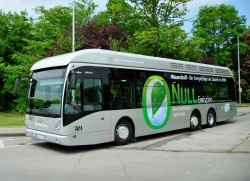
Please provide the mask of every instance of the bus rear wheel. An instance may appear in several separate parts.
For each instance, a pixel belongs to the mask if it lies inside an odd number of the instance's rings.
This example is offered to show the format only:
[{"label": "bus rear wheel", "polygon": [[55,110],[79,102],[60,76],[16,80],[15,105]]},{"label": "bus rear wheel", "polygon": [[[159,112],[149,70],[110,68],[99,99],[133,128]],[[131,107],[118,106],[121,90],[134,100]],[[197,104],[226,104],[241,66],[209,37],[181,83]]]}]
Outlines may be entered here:
[{"label": "bus rear wheel", "polygon": [[128,143],[132,140],[133,134],[133,128],[130,122],[126,121],[127,120],[123,120],[121,121],[116,125],[115,130],[115,144],[118,145],[124,145]]},{"label": "bus rear wheel", "polygon": [[213,111],[209,110],[207,114],[207,125],[210,129],[212,127],[216,124],[216,120],[215,113]]},{"label": "bus rear wheel", "polygon": [[201,122],[200,117],[198,113],[194,112],[194,114],[193,112],[190,118],[190,129],[191,131],[195,131],[198,130],[201,126]]}]

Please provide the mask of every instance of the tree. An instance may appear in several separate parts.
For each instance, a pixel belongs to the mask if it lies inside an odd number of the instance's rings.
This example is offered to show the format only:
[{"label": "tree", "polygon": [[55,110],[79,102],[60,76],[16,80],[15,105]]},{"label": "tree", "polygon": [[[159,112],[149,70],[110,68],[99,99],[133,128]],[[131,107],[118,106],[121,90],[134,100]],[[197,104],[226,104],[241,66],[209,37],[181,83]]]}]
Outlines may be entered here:
[{"label": "tree", "polygon": [[[184,31],[179,28],[181,27],[176,26],[172,26],[171,28],[165,25],[161,25],[158,29],[154,27],[149,28],[143,31],[137,32],[134,35],[131,42],[129,51],[132,52],[147,55],[154,55],[155,51],[155,44],[157,41],[158,47],[158,56],[163,57],[176,58],[176,54],[175,50],[180,48],[178,47],[181,46],[182,42],[186,37],[186,35]],[[158,36],[155,35],[158,34]]]},{"label": "tree", "polygon": [[[27,14],[24,10],[19,13],[4,13],[0,10],[0,20],[1,24],[0,29],[0,85],[1,83],[0,92],[0,109],[4,109],[4,110],[15,107],[12,103],[13,98],[11,95],[13,88],[13,77],[11,78],[8,76],[15,76],[17,72],[14,66],[20,63],[14,58],[14,54],[18,52],[22,52],[24,47],[28,45],[28,43],[26,40],[33,37],[32,32],[33,27],[33,23],[32,19],[27,17]],[[28,68],[24,63],[22,68]]]},{"label": "tree", "polygon": [[216,64],[224,66],[228,66],[232,62],[231,57],[232,47],[234,39],[245,30],[246,17],[242,16],[239,16],[237,11],[234,6],[222,4],[218,6],[205,6],[200,9],[197,18],[193,24],[193,35],[196,37],[205,38],[205,43],[199,47],[206,52],[206,56],[210,57],[210,58],[214,59]]},{"label": "tree", "polygon": [[16,13],[7,13],[7,14],[0,12],[0,22],[2,23],[0,29],[1,53],[0,57],[2,57],[0,63],[0,82],[2,86],[0,91],[1,107],[6,110],[19,111],[24,111],[25,104],[24,101],[25,97],[24,94],[27,88],[27,81],[26,84],[21,83],[18,96],[14,100],[12,95],[13,93],[13,85],[16,77],[19,75],[29,74],[30,68],[35,62],[44,57],[45,53],[49,51],[63,32],[71,26],[71,12],[70,8],[62,7],[59,6],[48,10],[43,7],[37,7],[35,10],[39,15],[38,19],[34,22],[31,18],[28,18],[28,14],[23,10],[20,14]]},{"label": "tree", "polygon": [[2,91],[5,97],[4,102],[3,109],[15,112],[19,112],[23,113],[25,112],[26,98],[28,82],[29,80],[27,79],[20,82],[18,89],[18,93],[14,98],[13,93],[13,92],[15,80],[18,75],[29,75],[30,71],[29,71],[31,67],[38,59],[37,57],[33,56],[23,53],[18,53],[18,52],[12,55],[12,61],[13,61],[17,62],[13,65],[7,65],[4,63],[0,63],[0,69],[4,69],[3,79],[4,81],[3,91]]},{"label": "tree", "polygon": [[[36,13],[40,15],[38,18],[39,21],[35,24],[36,36],[36,40],[37,40],[36,44],[40,44],[42,45],[47,44],[46,49],[44,53],[46,57],[58,54],[71,52],[72,38],[72,8],[70,7],[57,6],[53,8],[47,10],[42,6],[40,6],[35,9]],[[91,20],[92,16],[94,13],[96,6],[92,0],[79,0],[75,2],[75,26],[79,27]]]},{"label": "tree", "polygon": [[38,21],[35,25],[34,30],[35,28],[35,34],[36,38],[40,41],[53,41],[50,43],[54,44],[54,43],[60,36],[63,33],[71,27],[72,21],[71,8],[67,7],[59,6],[46,10],[44,6],[40,6],[35,9],[35,12],[39,15],[38,20]]},{"label": "tree", "polygon": [[[34,22],[32,18],[28,18],[28,14],[24,11],[21,11],[20,14],[16,13],[4,13],[0,10],[0,24],[1,22],[0,31],[0,84],[4,86],[0,86],[0,109],[2,109],[23,112],[25,105],[25,100],[24,92],[26,92],[27,86],[27,80],[25,85],[22,81],[19,87],[19,92],[14,102],[13,95],[13,85],[17,75],[22,75],[29,74],[30,69],[33,64],[44,56],[60,39],[71,39],[71,34],[66,37],[62,37],[71,29],[72,21],[71,7],[58,6],[47,10],[43,6],[39,6],[34,10],[39,16]],[[96,6],[91,0],[78,0],[76,3],[76,12],[77,10],[76,22],[80,25],[83,21],[87,22],[93,13]]]},{"label": "tree", "polygon": [[158,28],[161,24],[168,25],[183,23],[183,21],[182,17],[186,14],[187,10],[186,6],[187,2],[189,2],[192,0],[127,0],[129,1],[133,4],[135,9],[140,12],[140,13],[144,19],[146,24],[149,26],[147,27],[153,27]]},{"label": "tree", "polygon": [[[202,43],[203,43],[203,39],[199,38],[188,38],[186,32],[179,27],[181,26],[175,25],[169,26],[165,25],[161,25],[158,30],[155,28],[148,29],[141,32],[136,32],[132,38],[129,38],[128,47],[128,52],[153,56],[155,52],[155,48],[154,46],[156,41],[158,41],[158,47],[159,51],[158,54],[160,57],[191,61],[198,62],[203,53],[204,52],[200,49],[196,47]],[[157,32],[159,36],[155,36]],[[160,40],[156,40],[157,37]]]},{"label": "tree", "polygon": [[[240,83],[243,90],[242,95],[242,101],[249,102],[250,102],[250,26],[246,32],[241,35],[243,35],[241,39],[240,38],[241,45],[240,49],[240,53],[241,71],[240,69],[241,77],[241,81]],[[242,46],[247,45],[244,47]]]},{"label": "tree", "polygon": [[[110,50],[122,50],[125,46],[126,48],[126,43],[127,33],[118,27],[113,25],[109,25],[104,27],[98,28],[93,21],[91,21],[87,23],[76,27],[76,38],[77,50],[87,49],[94,48],[98,48]],[[50,51],[47,55],[48,56],[56,55],[60,54],[65,53],[69,50],[67,45],[71,43],[70,39],[64,38],[60,38],[57,43]],[[71,31],[67,31],[62,37],[70,37],[67,35],[71,33]]]},{"label": "tree", "polygon": [[20,14],[16,13],[4,13],[0,10],[0,20],[1,24],[0,29],[0,47],[1,45],[0,51],[0,55],[6,62],[10,63],[11,56],[14,52],[19,51],[21,50],[23,46],[27,45],[27,42],[24,40],[30,37],[29,33],[32,28],[32,19],[28,18],[27,16],[27,12],[23,11],[20,12]]},{"label": "tree", "polygon": [[97,6],[93,1],[94,0],[79,0],[75,2],[75,20],[76,26],[81,26],[79,25],[85,24],[91,20]]},{"label": "tree", "polygon": [[127,0],[134,5],[134,9],[137,11],[140,16],[140,19],[144,20],[144,23],[147,28],[144,30],[136,33],[137,37],[141,32],[141,36],[145,36],[144,35],[149,33],[152,39],[151,44],[154,53],[152,54],[155,56],[160,56],[160,42],[160,34],[162,29],[166,27],[170,27],[174,26],[174,27],[183,25],[183,21],[182,17],[186,14],[187,10],[186,7],[186,3],[192,1],[190,0]]},{"label": "tree", "polygon": [[245,16],[239,16],[237,11],[234,6],[228,5],[223,4],[218,6],[205,6],[201,8],[197,17],[193,25],[193,33],[195,37],[204,37],[206,42],[199,47],[207,53],[204,55],[213,60],[217,64],[222,66],[226,66],[232,69],[235,74],[235,80],[238,81],[238,66],[237,39],[238,35],[240,39],[239,43],[240,49],[241,65],[240,63],[241,71],[241,79],[240,83],[243,90],[242,96],[242,100],[245,101],[250,98],[249,75],[249,36],[249,30],[245,34],[246,28],[246,20]]},{"label": "tree", "polygon": [[128,3],[124,0],[109,0],[107,4],[107,11],[106,11],[108,19],[110,20],[110,24],[112,24],[119,27],[120,28],[132,35],[137,31],[141,30],[145,28],[145,25],[140,17],[141,17],[139,13]]}]

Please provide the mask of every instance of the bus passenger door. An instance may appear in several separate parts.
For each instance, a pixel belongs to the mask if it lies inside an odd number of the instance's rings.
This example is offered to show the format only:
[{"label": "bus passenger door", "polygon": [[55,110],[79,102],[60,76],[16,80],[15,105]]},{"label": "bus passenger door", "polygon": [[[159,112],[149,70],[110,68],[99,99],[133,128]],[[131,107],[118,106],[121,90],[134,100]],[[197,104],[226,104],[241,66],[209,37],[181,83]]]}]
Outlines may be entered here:
[{"label": "bus passenger door", "polygon": [[82,97],[83,106],[82,106],[84,117],[84,124],[86,125],[85,130],[85,132],[91,132],[106,131],[110,130],[110,111],[106,110],[105,112],[104,99],[104,93],[103,80],[100,78],[95,78],[85,77],[84,79],[83,77],[82,91],[83,89],[82,95],[83,99]]},{"label": "bus passenger door", "polygon": [[[134,126],[136,130],[137,127],[137,113],[135,107],[135,98],[134,93],[135,95],[134,84],[134,72],[131,70],[116,69],[112,69],[112,73],[111,73],[109,82],[110,88],[110,97],[111,119],[111,130],[114,131],[118,121],[131,121]],[[135,129],[135,134],[137,134],[137,132]]]}]

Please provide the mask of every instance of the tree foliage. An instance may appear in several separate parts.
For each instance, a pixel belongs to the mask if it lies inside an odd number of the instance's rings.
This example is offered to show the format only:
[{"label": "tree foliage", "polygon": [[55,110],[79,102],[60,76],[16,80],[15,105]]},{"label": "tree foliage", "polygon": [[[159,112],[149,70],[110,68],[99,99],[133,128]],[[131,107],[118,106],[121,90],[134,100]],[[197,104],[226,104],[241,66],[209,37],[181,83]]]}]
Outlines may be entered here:
[{"label": "tree foliage", "polygon": [[135,9],[140,12],[141,15],[148,27],[153,27],[157,28],[162,24],[167,25],[183,23],[182,19],[180,22],[180,19],[186,14],[187,10],[186,4],[192,0],[127,0],[133,4]]},{"label": "tree foliage", "polygon": [[4,13],[0,10],[0,20],[1,24],[0,29],[0,85],[1,83],[0,92],[0,109],[14,109],[15,105],[13,101],[13,97],[11,93],[13,89],[13,84],[12,80],[14,80],[9,76],[15,76],[22,73],[21,69],[26,69],[27,71],[25,64],[23,64],[23,68],[21,65],[17,67],[14,65],[19,65],[20,61],[14,57],[16,54],[23,51],[24,47],[28,45],[27,39],[31,38],[32,36],[31,32],[33,28],[33,22],[31,18],[28,18],[27,13],[23,11],[19,13]]},{"label": "tree foliage", "polygon": [[246,47],[242,48],[244,50],[240,52],[241,68],[241,86],[243,89],[242,95],[243,101],[250,101],[250,26],[248,29],[243,35],[242,39],[240,39],[243,45],[247,45]]},{"label": "tree foliage", "polygon": [[17,51],[21,51],[23,47],[27,45],[27,42],[24,40],[29,38],[29,32],[31,28],[32,30],[32,19],[28,18],[27,16],[27,12],[23,11],[19,13],[21,14],[15,13],[4,13],[0,10],[0,20],[1,24],[0,29],[0,44],[1,48],[0,49],[0,53],[1,57],[8,61],[5,61],[9,63],[10,63],[12,54]]},{"label": "tree foliage", "polygon": [[79,0],[75,2],[75,21],[76,25],[80,25],[78,26],[85,24],[91,20],[97,6],[93,1],[94,0]]},{"label": "tree foliage", "polygon": [[[162,36],[162,29],[166,30],[166,27],[170,28],[174,27],[183,25],[183,21],[182,17],[187,13],[186,4],[192,0],[127,0],[133,4],[135,10],[139,16],[140,19],[144,21],[142,23],[146,28],[146,30],[139,31],[135,33],[136,39],[148,34],[152,39],[149,43],[151,46],[150,54],[156,56],[161,56],[161,49],[162,49],[160,40]],[[165,37],[169,35],[167,33],[163,36],[165,40]],[[143,51],[148,48],[141,47]],[[179,28],[175,29],[176,30]]]},{"label": "tree foliage", "polygon": [[[132,38],[131,43],[129,46],[129,52],[137,53],[141,54],[150,55],[154,55],[155,51],[155,47],[156,43],[158,47],[158,54],[160,57],[164,57],[185,60],[189,60],[190,57],[187,56],[189,50],[193,49],[192,45],[193,41],[187,39],[187,35],[185,31],[180,28],[180,27],[175,25],[169,26],[165,25],[161,25],[158,29],[154,27],[152,27],[149,29],[140,32],[136,32]],[[158,34],[158,36],[155,35]]]},{"label": "tree foliage", "polygon": [[235,74],[236,81],[238,81],[238,68],[237,37],[239,37],[239,52],[241,60],[240,64],[241,70],[241,87],[243,88],[243,92],[242,97],[244,101],[250,100],[249,71],[249,48],[250,44],[249,39],[249,28],[246,33],[246,16],[239,16],[237,11],[234,6],[222,4],[218,6],[205,6],[201,8],[198,14],[197,18],[194,22],[193,27],[193,33],[194,37],[204,38],[204,43],[200,47],[205,53],[204,58],[202,58],[202,62],[208,62],[218,64],[216,65],[226,66],[232,69]]},{"label": "tree foliage", "polygon": [[[192,0],[108,0],[105,11],[96,13],[96,9],[97,5],[91,0],[75,0],[76,28],[76,50],[91,48],[99,48],[155,56],[163,57],[210,64],[217,64],[230,67],[235,73],[237,81],[237,35],[240,39],[241,77],[241,85],[243,88],[243,101],[250,101],[250,83],[249,76],[250,60],[250,31],[245,28],[246,17],[239,16],[237,11],[234,7],[229,5],[205,6],[201,8],[193,26],[193,36],[189,36],[182,28],[183,22],[185,21],[184,16],[187,12],[187,3]],[[27,88],[28,80],[20,82],[17,96],[13,96],[13,85],[17,75],[27,75],[32,65],[36,62],[44,57],[52,56],[72,51],[72,3],[67,6],[57,6],[50,9],[40,6],[34,10],[37,15],[37,19],[33,19],[28,16],[27,12],[23,11],[19,13],[5,13],[0,10],[0,95],[0,109],[22,112],[25,110],[25,96]]]},{"label": "tree foliage", "polygon": [[[127,33],[118,27],[113,25],[109,25],[104,27],[98,28],[94,22],[89,22],[84,25],[78,26],[76,28],[76,50],[89,49],[94,48],[98,48],[110,50],[114,50],[121,51],[122,49],[126,47],[126,37]],[[70,35],[71,31],[69,31],[62,35],[62,36],[55,45],[46,56],[51,56],[60,54],[70,52],[71,48],[71,40]]]},{"label": "tree foliage", "polygon": [[206,56],[210,57],[214,60],[216,64],[224,66],[229,66],[231,59],[231,53],[232,49],[231,48],[234,43],[234,38],[245,31],[245,27],[246,19],[244,16],[239,16],[237,11],[234,6],[222,4],[218,6],[205,6],[201,8],[198,14],[197,18],[194,22],[193,27],[193,33],[195,37],[205,38],[205,43],[199,47],[206,52]]}]

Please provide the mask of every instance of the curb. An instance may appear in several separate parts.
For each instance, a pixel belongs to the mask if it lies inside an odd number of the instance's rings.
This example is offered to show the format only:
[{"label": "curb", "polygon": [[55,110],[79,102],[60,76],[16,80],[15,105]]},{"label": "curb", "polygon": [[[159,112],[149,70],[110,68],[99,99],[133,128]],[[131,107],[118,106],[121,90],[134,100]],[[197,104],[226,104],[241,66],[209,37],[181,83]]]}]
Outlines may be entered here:
[{"label": "curb", "polygon": [[26,134],[24,133],[14,134],[16,133],[12,134],[14,133],[10,134],[12,133],[8,134],[4,134],[0,133],[0,137],[13,137],[26,136]]},{"label": "curb", "polygon": [[236,153],[238,153],[236,152],[243,153],[250,153],[250,134],[247,138],[236,147],[231,151]]},{"label": "curb", "polygon": [[23,136],[27,135],[25,133],[25,127],[0,127],[0,137],[4,137],[15,136]]}]

